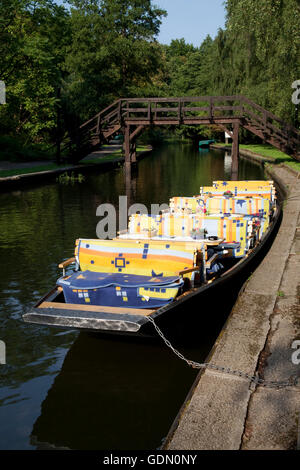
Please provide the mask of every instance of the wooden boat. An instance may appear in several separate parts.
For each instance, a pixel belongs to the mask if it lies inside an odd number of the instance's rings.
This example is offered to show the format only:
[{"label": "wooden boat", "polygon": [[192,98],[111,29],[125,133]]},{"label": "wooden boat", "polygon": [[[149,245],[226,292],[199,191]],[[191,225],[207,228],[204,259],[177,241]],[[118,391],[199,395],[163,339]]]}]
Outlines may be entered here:
[{"label": "wooden boat", "polygon": [[[188,309],[207,310],[204,300],[210,292],[215,298],[222,296],[232,281],[237,280],[263,249],[273,233],[281,214],[281,207],[277,200],[275,188],[272,181],[217,181],[210,187],[201,187],[199,195],[191,197],[175,197],[170,200],[170,210],[157,215],[134,214],[130,217],[128,229],[113,240],[83,239],[76,240],[75,256],[58,265],[63,269],[63,276],[57,281],[57,285],[23,316],[25,322],[91,331],[132,335],[148,334],[153,327],[149,321],[149,317],[158,322],[166,317],[170,323],[175,320],[175,311],[181,315]],[[65,273],[71,264],[75,264],[75,270]]]}]

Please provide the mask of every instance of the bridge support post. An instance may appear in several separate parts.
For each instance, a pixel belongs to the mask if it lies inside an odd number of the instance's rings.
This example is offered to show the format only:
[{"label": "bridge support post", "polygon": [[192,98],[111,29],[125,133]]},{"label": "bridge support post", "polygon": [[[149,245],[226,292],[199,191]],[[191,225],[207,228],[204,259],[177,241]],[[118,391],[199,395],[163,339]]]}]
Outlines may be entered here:
[{"label": "bridge support post", "polygon": [[123,147],[125,156],[125,182],[126,194],[128,198],[128,201],[131,201],[132,196],[134,196],[133,192],[136,187],[137,164],[136,151],[136,138],[144,128],[144,126],[139,126],[131,132],[130,124],[126,124],[123,132],[124,136],[124,143]]},{"label": "bridge support post", "polygon": [[233,132],[232,153],[231,175],[232,180],[237,180],[238,176],[239,162],[239,132],[240,124],[238,121],[233,123]]},{"label": "bridge support post", "polygon": [[134,140],[131,145],[131,163],[136,164],[137,161],[136,156],[136,143]]},{"label": "bridge support post", "polygon": [[125,162],[125,166],[127,167],[131,167],[131,165],[136,163],[136,147],[135,136],[130,134],[130,125],[126,125],[125,127],[124,138],[124,144]]},{"label": "bridge support post", "polygon": [[125,166],[126,170],[131,167],[131,163],[130,146],[130,126],[128,125],[125,126],[124,137],[124,146],[125,162]]},{"label": "bridge support post", "polygon": [[137,161],[136,154],[136,140],[139,134],[143,131],[144,127],[143,125],[138,126],[131,134],[130,124],[126,124],[125,126],[124,133],[124,145],[125,161],[125,165],[129,166],[130,168],[131,164],[135,165]]}]

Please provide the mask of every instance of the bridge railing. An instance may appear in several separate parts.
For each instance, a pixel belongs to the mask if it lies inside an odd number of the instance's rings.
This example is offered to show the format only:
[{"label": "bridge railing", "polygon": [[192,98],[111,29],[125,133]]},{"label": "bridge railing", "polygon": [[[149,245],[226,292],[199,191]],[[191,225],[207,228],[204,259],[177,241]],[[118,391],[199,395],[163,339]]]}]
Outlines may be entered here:
[{"label": "bridge railing", "polygon": [[107,126],[111,123],[121,119],[120,108],[120,104],[121,106],[120,100],[116,100],[116,101],[98,113],[89,120],[84,123],[80,126],[80,132],[87,133],[85,132],[99,133],[99,132],[103,126]]},{"label": "bridge railing", "polygon": [[95,144],[100,143],[101,135],[110,125],[118,120],[121,121],[121,104],[120,100],[117,100],[95,115],[90,119],[82,124],[79,128],[75,129],[74,134],[70,134],[64,141],[61,151],[62,154],[67,154],[75,157],[80,156],[83,151],[88,150]]},{"label": "bridge railing", "polygon": [[150,122],[161,121],[176,121],[181,122],[185,120],[196,118],[206,120],[221,116],[231,116],[241,117],[242,107],[238,101],[237,105],[238,97],[234,96],[222,97],[203,96],[199,97],[165,98],[143,98],[121,99],[122,118],[127,121],[137,121],[141,120]]},{"label": "bridge railing", "polygon": [[297,151],[299,151],[300,139],[300,132],[293,126],[287,123],[262,107],[258,105],[251,100],[241,95],[241,100],[243,103],[243,112],[244,118],[248,119],[254,126],[258,126],[265,135],[270,135],[284,144],[288,141],[293,148]]},{"label": "bridge railing", "polygon": [[125,123],[142,124],[160,123],[165,124],[197,124],[222,121],[222,119],[229,122],[233,119],[238,119],[259,135],[270,137],[283,145],[287,143],[294,153],[299,153],[300,137],[299,131],[276,116],[242,95],[233,95],[231,96],[166,97],[154,98],[123,98],[116,101],[98,113],[80,126],[66,144],[70,150],[77,152],[82,148],[87,148],[90,143],[100,143],[104,136],[109,134],[109,129],[118,124],[122,127]]}]

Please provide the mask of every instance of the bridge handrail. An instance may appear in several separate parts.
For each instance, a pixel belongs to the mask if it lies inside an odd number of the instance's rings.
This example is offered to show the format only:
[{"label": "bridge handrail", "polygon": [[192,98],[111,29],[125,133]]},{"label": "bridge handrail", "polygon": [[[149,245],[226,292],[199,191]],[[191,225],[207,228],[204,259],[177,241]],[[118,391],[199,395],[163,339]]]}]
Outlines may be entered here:
[{"label": "bridge handrail", "polygon": [[[142,112],[148,108],[149,104],[177,103],[181,106],[181,110],[186,111],[188,107],[191,110],[198,111],[200,107],[191,107],[185,106],[186,103],[201,102],[207,102],[212,103],[212,110],[230,110],[224,106],[217,106],[215,102],[237,101],[244,105],[248,105],[261,113],[264,118],[277,121],[280,124],[284,126],[284,129],[289,129],[289,131],[294,133],[298,136],[300,135],[298,130],[262,107],[243,95],[231,95],[229,96],[210,96],[176,97],[160,97],[154,98],[152,97],[131,98],[121,98],[115,101],[90,119],[81,125],[80,130],[99,118],[104,117],[104,121],[110,120],[110,118],[119,114],[119,118],[121,117],[118,111],[126,106],[128,111],[135,112]],[[129,109],[131,104],[137,103],[147,105],[139,107],[140,108]],[[246,106],[243,106],[243,111],[247,114],[249,111]],[[174,112],[178,108],[174,107],[170,111]],[[257,115],[257,118],[262,121],[261,117]],[[164,111],[159,106],[159,111]],[[206,110],[204,106],[201,110]],[[108,115],[107,112],[111,110],[112,110]],[[165,111],[169,111],[166,108]]]},{"label": "bridge handrail", "polygon": [[280,144],[288,143],[296,154],[300,144],[300,132],[294,127],[250,99],[243,95],[213,96],[203,95],[205,96],[160,97],[119,98],[81,125],[69,139],[68,146],[84,144],[90,139],[97,138],[101,139],[110,132],[115,132],[112,126],[121,126],[128,121],[136,123],[140,121],[146,122],[160,121],[165,122],[169,119],[171,123],[187,121],[204,120],[208,120],[227,118],[233,118],[244,120],[250,130],[258,135],[266,135],[271,139],[277,139]]},{"label": "bridge handrail", "polygon": [[98,119],[99,116],[103,115],[110,109],[117,105],[120,101],[120,99],[119,99],[115,101],[110,105],[106,107],[106,108],[102,110],[87,121],[80,125],[79,129],[83,128],[95,120]]},{"label": "bridge handrail", "polygon": [[[121,107],[126,120],[133,120],[138,118],[129,115],[133,113],[148,113],[147,119],[150,121],[154,113],[154,119],[157,119],[157,113],[173,113],[173,116],[167,116],[168,118],[173,119],[177,118],[180,122],[181,119],[186,117],[186,112],[204,112],[208,114],[202,118],[208,117],[210,120],[214,115],[216,111],[222,111],[241,112],[242,110],[240,105],[237,106],[233,105],[229,106],[217,104],[217,102],[233,102],[238,101],[239,97],[238,95],[233,95],[229,96],[214,96],[180,97],[168,97],[148,98],[144,97],[136,98],[121,98]],[[191,103],[205,103],[209,106],[187,106]],[[160,117],[160,119],[166,119],[167,117]],[[130,105],[135,105],[135,107],[130,107]],[[175,112],[178,116],[174,116]]]},{"label": "bridge handrail", "polygon": [[[276,121],[284,126],[284,129],[288,129],[290,131],[294,133],[299,137],[300,137],[300,132],[293,126],[291,124],[287,123],[277,116],[272,113],[261,106],[257,104],[248,98],[242,95],[240,95],[240,99],[247,104],[248,104],[259,111],[264,115],[273,120]],[[247,112],[248,111],[245,107],[245,111]]]}]

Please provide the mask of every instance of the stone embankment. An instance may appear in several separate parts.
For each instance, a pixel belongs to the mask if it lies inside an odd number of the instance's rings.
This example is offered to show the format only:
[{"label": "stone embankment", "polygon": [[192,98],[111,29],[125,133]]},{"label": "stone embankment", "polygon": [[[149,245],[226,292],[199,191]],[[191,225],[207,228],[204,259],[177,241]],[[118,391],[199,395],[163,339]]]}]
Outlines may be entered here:
[{"label": "stone embankment", "polygon": [[[268,381],[282,381],[293,380],[300,375],[300,266],[300,183],[299,174],[283,166],[275,165],[271,168],[268,164],[268,175],[278,183],[286,195],[283,207],[283,218],[277,235],[269,251],[245,285],[209,357],[211,363],[259,376]],[[207,369],[200,372],[194,385],[168,435],[164,448],[170,450],[236,450],[241,449],[264,450],[282,450],[297,449],[299,445],[300,400],[300,377],[297,385],[280,389],[251,384],[245,379]]]}]

